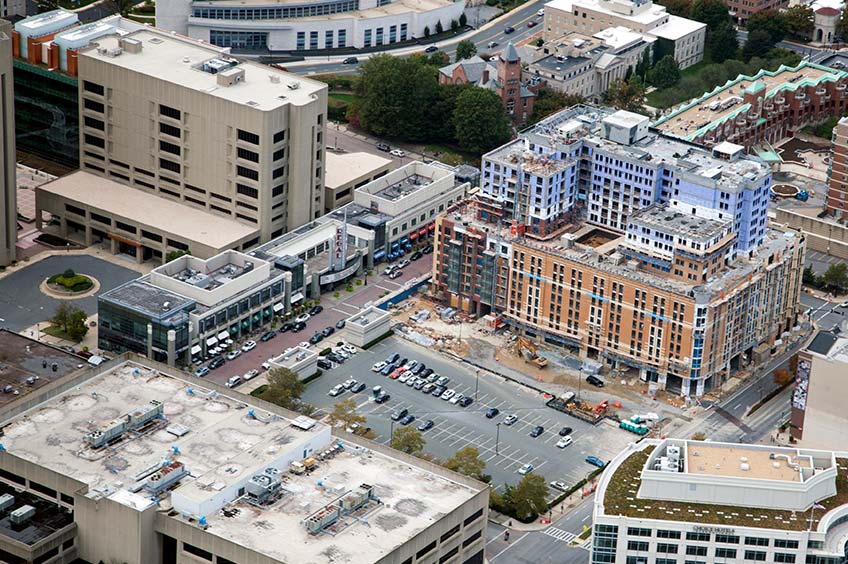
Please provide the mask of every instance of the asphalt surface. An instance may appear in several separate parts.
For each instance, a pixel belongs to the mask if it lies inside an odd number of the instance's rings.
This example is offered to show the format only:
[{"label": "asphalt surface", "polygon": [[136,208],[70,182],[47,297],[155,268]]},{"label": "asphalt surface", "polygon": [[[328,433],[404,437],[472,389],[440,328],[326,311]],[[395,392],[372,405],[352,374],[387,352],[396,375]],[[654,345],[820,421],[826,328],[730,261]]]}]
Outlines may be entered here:
[{"label": "asphalt surface", "polygon": [[[61,301],[48,296],[39,290],[41,282],[52,275],[61,273],[70,268],[79,273],[92,276],[100,282],[101,286],[98,295],[140,276],[139,272],[87,255],[56,255],[32,264],[0,280],[0,326],[18,332],[50,318]],[[97,312],[97,296],[93,296],[72,300],[71,304],[82,309],[90,316]]]},{"label": "asphalt surface", "polygon": [[813,295],[801,292],[800,301],[801,304],[809,314],[811,320],[818,329],[829,330],[845,321],[848,314],[848,308],[839,307],[841,303],[846,303],[845,296],[833,302],[821,299]]},{"label": "asphalt surface", "polygon": [[[425,450],[442,459],[446,459],[465,446],[476,446],[487,466],[486,472],[493,477],[492,483],[499,487],[505,483],[516,484],[521,478],[517,471],[524,464],[533,464],[534,472],[544,476],[547,481],[560,480],[570,485],[586,477],[595,468],[584,461],[589,454],[608,460],[633,440],[633,436],[624,431],[604,424],[594,427],[580,420],[548,408],[541,394],[481,370],[478,381],[476,370],[398,337],[391,337],[367,351],[362,351],[335,369],[326,371],[319,379],[309,384],[302,399],[329,412],[335,402],[351,397],[356,397],[359,412],[367,417],[367,424],[378,434],[377,441],[387,443],[393,430],[401,426],[389,418],[395,410],[405,408],[415,417],[414,426],[430,418],[436,425],[423,434],[427,442]],[[477,400],[466,409],[371,371],[371,366],[394,352],[405,358],[420,360],[441,375],[452,379],[447,387],[473,398],[476,390]],[[367,383],[366,390],[358,394],[346,392],[334,398],[327,395],[330,388],[350,378]],[[560,437],[557,431],[566,426],[571,427],[574,444],[564,449],[555,446]],[[374,404],[371,389],[378,385],[392,397],[384,404]],[[516,414],[519,419],[513,426],[498,425],[509,414]],[[544,426],[544,434],[534,439],[528,435],[535,425]],[[486,410],[493,407],[501,412],[491,420],[485,416]],[[552,489],[551,498],[558,493]]]}]

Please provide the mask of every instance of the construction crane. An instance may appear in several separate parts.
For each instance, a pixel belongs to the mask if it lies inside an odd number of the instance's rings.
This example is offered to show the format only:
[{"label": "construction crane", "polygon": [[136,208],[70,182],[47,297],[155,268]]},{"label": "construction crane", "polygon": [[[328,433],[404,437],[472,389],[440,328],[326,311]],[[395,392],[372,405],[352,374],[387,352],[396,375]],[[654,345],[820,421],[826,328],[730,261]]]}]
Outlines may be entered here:
[{"label": "construction crane", "polygon": [[517,348],[519,353],[524,357],[526,362],[534,365],[540,368],[545,368],[549,361],[544,357],[539,356],[534,345],[525,339],[519,337],[517,340]]}]

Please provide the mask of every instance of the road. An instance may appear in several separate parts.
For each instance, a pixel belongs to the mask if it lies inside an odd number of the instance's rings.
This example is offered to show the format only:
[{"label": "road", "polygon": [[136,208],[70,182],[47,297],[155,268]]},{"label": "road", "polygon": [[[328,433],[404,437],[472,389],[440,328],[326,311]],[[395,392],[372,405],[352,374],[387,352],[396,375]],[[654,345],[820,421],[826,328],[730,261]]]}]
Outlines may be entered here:
[{"label": "road", "polygon": [[848,312],[848,308],[842,308],[839,304],[845,302],[832,302],[818,298],[812,294],[802,293],[800,297],[800,303],[805,307],[807,312],[809,312],[811,320],[818,329],[830,330],[836,325],[841,324],[846,318],[846,312]]},{"label": "road", "polygon": [[[775,46],[779,48],[785,49],[796,52],[808,58],[813,62],[818,62],[827,57],[833,54],[833,53],[824,48],[819,48],[793,42],[787,41],[779,41]],[[740,46],[746,44],[748,32],[744,30],[737,30],[737,36]]]}]

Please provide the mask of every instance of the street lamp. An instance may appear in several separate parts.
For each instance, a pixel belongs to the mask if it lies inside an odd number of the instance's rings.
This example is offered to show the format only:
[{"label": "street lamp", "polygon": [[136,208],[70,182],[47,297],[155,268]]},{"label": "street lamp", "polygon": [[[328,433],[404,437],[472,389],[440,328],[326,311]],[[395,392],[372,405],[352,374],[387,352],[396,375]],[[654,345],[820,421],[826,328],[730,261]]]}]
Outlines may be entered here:
[{"label": "street lamp", "polygon": [[476,370],[475,387],[475,393],[474,397],[475,401],[476,402],[478,398],[479,378],[480,370],[478,369]]},{"label": "street lamp", "polygon": [[496,425],[496,445],[495,452],[496,456],[499,455],[499,430],[501,423],[502,422],[497,422]]}]

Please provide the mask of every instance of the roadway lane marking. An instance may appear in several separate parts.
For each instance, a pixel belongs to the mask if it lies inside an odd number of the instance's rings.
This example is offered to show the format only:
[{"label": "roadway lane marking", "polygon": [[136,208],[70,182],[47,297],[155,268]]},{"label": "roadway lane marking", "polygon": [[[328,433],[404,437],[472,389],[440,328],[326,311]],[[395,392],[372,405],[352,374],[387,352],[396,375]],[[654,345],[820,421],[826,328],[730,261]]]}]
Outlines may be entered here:
[{"label": "roadway lane marking", "polygon": [[516,545],[527,536],[530,532],[526,532],[526,533],[513,542],[511,545],[505,548],[494,556],[489,559],[489,563],[495,560],[503,554],[508,550]]},{"label": "roadway lane marking", "polygon": [[555,527],[549,527],[543,531],[543,533],[556,539],[557,540],[565,542],[570,542],[578,537],[574,534]]}]

